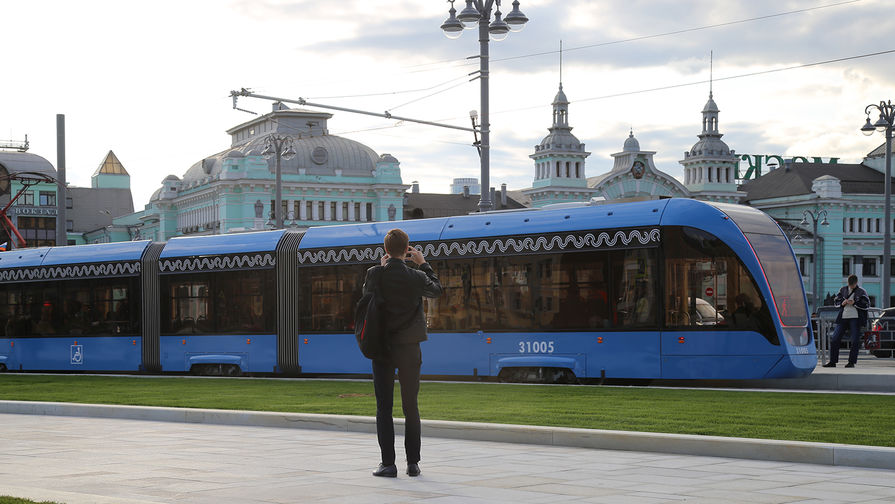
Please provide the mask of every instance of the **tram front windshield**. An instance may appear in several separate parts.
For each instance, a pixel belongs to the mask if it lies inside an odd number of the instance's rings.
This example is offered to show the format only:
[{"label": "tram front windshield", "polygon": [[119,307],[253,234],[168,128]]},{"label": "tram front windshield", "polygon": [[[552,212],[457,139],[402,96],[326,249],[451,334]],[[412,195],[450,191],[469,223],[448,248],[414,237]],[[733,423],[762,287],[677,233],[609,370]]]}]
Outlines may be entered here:
[{"label": "tram front windshield", "polygon": [[745,233],[756,253],[765,275],[768,280],[782,325],[787,326],[805,326],[808,320],[806,307],[803,294],[801,281],[787,241],[782,235],[777,236],[753,233]]},{"label": "tram front windshield", "polygon": [[714,203],[714,205],[725,213],[737,224],[751,244],[757,256],[769,284],[782,325],[787,326],[805,326],[808,322],[808,316],[800,274],[788,242],[775,222],[766,214],[758,210],[740,205]]}]

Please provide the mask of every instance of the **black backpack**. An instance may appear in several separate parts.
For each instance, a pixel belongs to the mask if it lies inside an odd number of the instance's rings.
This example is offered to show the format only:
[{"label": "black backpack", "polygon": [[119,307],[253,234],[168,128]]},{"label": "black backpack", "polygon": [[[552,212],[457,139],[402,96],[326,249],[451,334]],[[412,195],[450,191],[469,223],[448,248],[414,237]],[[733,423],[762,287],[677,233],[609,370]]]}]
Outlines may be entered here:
[{"label": "black backpack", "polygon": [[385,339],[385,322],[382,313],[384,301],[380,292],[380,279],[383,267],[375,267],[370,279],[372,286],[369,292],[364,294],[358,302],[355,311],[355,333],[357,344],[364,356],[370,359],[380,359],[386,356]]}]

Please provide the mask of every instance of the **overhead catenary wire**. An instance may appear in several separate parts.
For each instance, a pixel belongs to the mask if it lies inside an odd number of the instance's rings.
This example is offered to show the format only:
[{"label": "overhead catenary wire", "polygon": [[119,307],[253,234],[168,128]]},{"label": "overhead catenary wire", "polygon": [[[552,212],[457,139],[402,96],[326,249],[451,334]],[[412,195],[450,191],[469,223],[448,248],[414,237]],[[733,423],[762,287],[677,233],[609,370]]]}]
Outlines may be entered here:
[{"label": "overhead catenary wire", "polygon": [[[847,0],[834,3],[754,17],[671,31],[633,37],[574,47],[564,47],[563,52],[569,52],[637,41],[670,36],[757,21],[834,7],[857,3],[864,0]],[[549,50],[540,52],[490,59],[491,63],[541,56],[557,54],[559,50]],[[463,63],[463,66],[472,64],[465,58],[439,61],[410,66],[404,68],[411,68],[434,65],[442,65],[448,63]]]},{"label": "overhead catenary wire", "polygon": [[[660,91],[705,84],[714,81],[726,81],[806,68],[878,56],[895,53],[895,49],[887,50],[808,63],[779,68],[770,69],[723,77],[716,77],[683,83],[673,84],[657,87],[609,94],[573,100],[569,103],[577,103],[601,100]],[[532,106],[501,110],[491,112],[491,115],[518,112],[543,108],[550,105],[540,104]],[[375,130],[401,126],[393,125],[352,131],[347,133]],[[439,122],[464,119],[460,117],[438,119]]]},{"label": "overhead catenary wire", "polygon": [[[576,51],[651,39],[671,36],[746,23],[758,21],[857,3],[864,0],[847,0],[834,3],[753,17],[706,25],[615,40],[574,47],[564,47],[563,52]],[[445,70],[444,65],[454,63],[453,68],[460,68],[478,64],[469,61],[469,58],[443,60],[402,67],[407,71],[398,73],[398,75]],[[308,99],[342,99],[404,94],[427,91],[464,78],[459,77],[442,83],[425,88],[338,96],[312,97]],[[558,54],[557,50],[544,51],[499,58],[491,58],[491,64],[527,58]],[[422,68],[422,67],[436,67],[439,68]]]},{"label": "overhead catenary wire", "polygon": [[[716,82],[756,76],[823,65],[858,59],[866,58],[888,54],[895,53],[895,49],[876,52],[809,63],[780,68],[752,72],[736,75],[724,77],[717,77],[713,79]],[[677,88],[697,85],[709,83],[710,79],[646,89],[587,98],[576,100],[573,102],[579,102],[592,101],[624,96]]]},{"label": "overhead catenary wire", "polygon": [[451,90],[463,85],[467,84],[467,82],[462,82],[457,84],[423,96],[414,99],[395,106],[386,109],[390,112],[397,109],[437,95]]},{"label": "overhead catenary wire", "polygon": [[361,94],[334,96],[324,96],[320,97],[316,96],[306,98],[312,100],[333,99],[361,98],[392,95],[413,93],[420,92],[429,91],[436,88],[461,81],[464,83],[468,80],[468,75],[454,78],[428,87],[396,91],[382,92]]}]

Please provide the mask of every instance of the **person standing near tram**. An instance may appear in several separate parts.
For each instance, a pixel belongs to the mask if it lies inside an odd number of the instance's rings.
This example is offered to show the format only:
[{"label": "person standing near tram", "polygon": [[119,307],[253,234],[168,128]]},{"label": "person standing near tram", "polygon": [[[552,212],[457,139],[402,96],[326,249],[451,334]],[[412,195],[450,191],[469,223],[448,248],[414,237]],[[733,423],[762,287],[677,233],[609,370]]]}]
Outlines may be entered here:
[{"label": "person standing near tram", "polygon": [[830,361],[822,367],[835,367],[839,359],[840,345],[845,332],[849,332],[851,342],[848,362],[844,367],[849,368],[855,367],[861,342],[859,330],[867,324],[867,311],[870,305],[869,297],[866,291],[858,285],[858,278],[855,274],[848,277],[848,278],[848,285],[841,288],[834,301],[835,305],[840,307],[839,313],[835,322],[835,330],[830,342]]},{"label": "person standing near tram", "polygon": [[[363,290],[365,294],[378,287],[384,301],[386,358],[372,360],[374,389],[377,404],[376,421],[378,442],[381,450],[381,463],[373,475],[383,477],[397,477],[393,415],[394,378],[397,370],[401,391],[402,406],[405,418],[405,447],[408,475],[414,477],[420,474],[421,423],[417,399],[420,387],[421,351],[419,344],[427,339],[426,317],[423,308],[423,297],[433,298],[442,295],[442,287],[437,276],[420,251],[409,246],[409,236],[402,229],[391,229],[384,238],[385,254],[379,267],[370,268],[366,274]],[[417,268],[408,267],[404,261],[412,261]]]}]

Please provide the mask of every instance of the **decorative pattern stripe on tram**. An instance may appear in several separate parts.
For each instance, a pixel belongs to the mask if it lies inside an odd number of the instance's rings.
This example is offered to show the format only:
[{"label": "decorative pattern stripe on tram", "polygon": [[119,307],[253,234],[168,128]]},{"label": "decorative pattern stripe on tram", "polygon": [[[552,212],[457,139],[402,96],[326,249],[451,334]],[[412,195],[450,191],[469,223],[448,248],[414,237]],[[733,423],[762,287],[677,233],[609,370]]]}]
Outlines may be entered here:
[{"label": "decorative pattern stripe on tram", "polygon": [[141,270],[141,265],[140,261],[130,262],[98,263],[78,265],[32,267],[28,268],[15,268],[0,270],[0,282],[13,281],[31,281],[61,279],[89,278],[120,276],[130,276],[139,274]]},{"label": "decorative pattern stripe on tram", "polygon": [[[659,227],[597,232],[559,233],[532,236],[525,236],[455,240],[425,243],[417,246],[427,258],[492,255],[496,252],[513,255],[571,249],[587,250],[658,245],[661,235]],[[383,246],[358,246],[360,247],[323,248],[299,251],[298,264],[329,264],[352,263],[380,260],[384,253]]]}]

